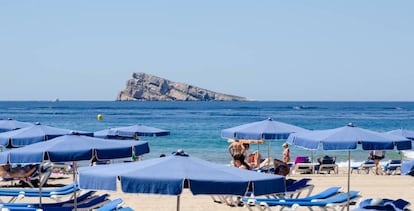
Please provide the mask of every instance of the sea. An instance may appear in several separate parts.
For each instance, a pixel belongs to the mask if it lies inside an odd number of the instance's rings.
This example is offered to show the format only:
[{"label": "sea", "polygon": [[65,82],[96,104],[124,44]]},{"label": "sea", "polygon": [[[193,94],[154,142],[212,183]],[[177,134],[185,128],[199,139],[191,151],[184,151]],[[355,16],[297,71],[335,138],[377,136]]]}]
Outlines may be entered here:
[{"label": "sea", "polygon": [[[161,154],[169,154],[181,149],[191,156],[195,156],[209,161],[224,164],[229,164],[231,159],[227,150],[228,140],[221,137],[221,130],[247,123],[264,120],[268,118],[308,129],[330,129],[343,126],[350,123],[362,128],[383,132],[400,128],[414,130],[414,102],[279,102],[275,101],[269,102],[258,101],[240,102],[205,101],[201,102],[177,101],[170,102],[160,101],[0,101],[0,118],[4,119],[11,118],[16,120],[35,123],[35,122],[54,127],[93,132],[109,128],[139,124],[169,130],[171,135],[161,137],[141,137],[141,140],[148,141],[150,148],[150,153],[143,155],[141,159],[149,159],[157,157]],[[307,155],[313,159],[325,155],[335,156],[340,166],[347,166],[348,151],[325,151],[321,149],[313,151],[290,145],[291,157]],[[286,140],[271,140],[262,145],[252,144],[251,149],[258,149],[266,158],[269,148],[271,158],[282,159],[282,145]],[[386,159],[414,159],[414,150],[402,151],[392,150],[386,152]],[[358,164],[367,159],[368,152],[358,149],[351,152],[351,160],[352,166]],[[101,120],[97,118],[99,114],[103,116]]]}]

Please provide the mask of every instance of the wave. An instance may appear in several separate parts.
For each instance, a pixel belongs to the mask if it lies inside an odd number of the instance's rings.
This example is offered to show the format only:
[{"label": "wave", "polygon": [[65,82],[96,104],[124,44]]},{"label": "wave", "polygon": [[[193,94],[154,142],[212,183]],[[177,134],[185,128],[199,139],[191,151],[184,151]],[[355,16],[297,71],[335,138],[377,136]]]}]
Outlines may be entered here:
[{"label": "wave", "polygon": [[320,107],[314,106],[292,106],[289,108],[296,110],[300,110],[305,109],[307,110],[310,109],[308,110],[313,109],[321,109]]},{"label": "wave", "polygon": [[405,159],[411,160],[414,159],[414,151],[405,151],[401,152],[403,153]]},{"label": "wave", "polygon": [[387,110],[403,110],[403,108],[399,107],[385,107],[382,109]]}]

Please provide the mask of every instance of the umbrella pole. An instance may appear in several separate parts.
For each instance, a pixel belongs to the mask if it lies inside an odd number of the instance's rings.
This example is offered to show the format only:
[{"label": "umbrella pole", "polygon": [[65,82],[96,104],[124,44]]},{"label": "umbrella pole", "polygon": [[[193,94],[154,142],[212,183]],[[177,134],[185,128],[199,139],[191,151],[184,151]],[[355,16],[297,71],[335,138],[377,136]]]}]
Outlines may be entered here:
[{"label": "umbrella pole", "polygon": [[76,161],[73,161],[72,166],[73,164],[73,181],[74,187],[73,185],[74,193],[74,210],[76,211],[77,209],[77,202],[76,187],[77,186],[76,183],[76,179],[77,165]]},{"label": "umbrella pole", "polygon": [[39,178],[38,187],[39,185],[39,206],[41,209],[42,205],[42,192],[41,177],[41,168],[42,164],[39,164],[38,172]]},{"label": "umbrella pole", "polygon": [[177,195],[177,205],[176,210],[179,211],[180,209],[180,195]]},{"label": "umbrella pole", "polygon": [[350,166],[351,156],[351,152],[349,149],[348,154],[348,179],[347,184],[348,182],[347,187],[347,211],[349,211],[350,201]]},{"label": "umbrella pole", "polygon": [[267,166],[268,169],[270,165],[270,158],[271,160],[270,153],[270,139],[268,142],[268,156],[269,162],[266,164]]}]

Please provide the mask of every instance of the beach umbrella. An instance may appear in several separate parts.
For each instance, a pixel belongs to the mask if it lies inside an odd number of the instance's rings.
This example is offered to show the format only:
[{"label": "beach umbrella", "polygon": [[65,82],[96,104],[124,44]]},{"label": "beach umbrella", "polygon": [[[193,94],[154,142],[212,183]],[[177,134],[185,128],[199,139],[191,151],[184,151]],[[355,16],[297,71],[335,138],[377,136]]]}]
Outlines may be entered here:
[{"label": "beach umbrella", "polygon": [[[349,202],[350,181],[350,168],[351,150],[356,150],[359,144],[361,145],[363,150],[391,150],[395,148],[399,150],[407,150],[412,148],[411,141],[404,137],[381,133],[357,127],[351,123],[343,127],[333,129],[309,131],[305,132],[294,133],[290,135],[287,141],[288,143],[308,149],[317,149],[321,146],[323,150],[344,150],[348,151],[348,200]],[[349,203],[348,204],[348,211],[349,209]]]},{"label": "beach umbrella", "polygon": [[396,135],[405,137],[409,139],[414,140],[414,131],[410,130],[402,129],[395,129],[397,130],[392,130],[384,133],[389,134]]},{"label": "beach umbrella", "polygon": [[[76,161],[91,160],[94,158],[99,159],[113,159],[130,157],[133,155],[138,156],[149,152],[148,142],[144,141],[139,141],[127,140],[123,141],[103,139],[81,135],[64,135],[45,142],[40,142],[22,147],[2,152],[0,152],[0,164],[17,163],[43,163],[44,161],[57,162],[73,162],[73,178],[75,184],[76,172]],[[73,189],[77,189],[75,185]]]},{"label": "beach umbrella", "polygon": [[72,130],[52,127],[50,126],[42,125],[39,123],[34,124],[34,125],[11,131],[0,133],[0,144],[9,148],[18,147],[29,145],[34,143],[41,142],[55,138],[64,135],[76,133],[88,135],[92,135],[92,133],[85,132],[79,131],[77,132]]},{"label": "beach umbrella", "polygon": [[22,128],[28,127],[33,125],[32,123],[24,122],[19,121],[9,118],[6,120],[0,120],[0,133],[5,132]]},{"label": "beach umbrella", "polygon": [[179,210],[180,196],[184,187],[189,188],[194,195],[200,194],[213,195],[235,195],[244,196],[249,190],[255,195],[265,195],[275,193],[285,192],[285,178],[279,175],[265,174],[220,164],[213,163],[185,154],[181,149],[169,156],[163,157],[137,162],[123,163],[100,166],[86,167],[79,168],[79,180],[80,188],[96,190],[117,190],[117,180],[119,178],[122,191],[128,193],[164,194],[177,196],[177,210]]},{"label": "beach umbrella", "polygon": [[402,162],[401,167],[401,174],[405,175],[409,175],[414,176],[414,160],[410,160]]},{"label": "beach umbrella", "polygon": [[[267,118],[269,119],[249,123],[230,128],[221,131],[221,135],[223,138],[230,139],[238,140],[242,139],[251,140],[268,140],[283,139],[287,139],[291,133],[309,131],[305,129],[294,125],[272,120],[272,118]],[[268,157],[270,157],[270,142],[268,142]]]},{"label": "beach umbrella", "polygon": [[148,126],[142,125],[133,125],[129,126],[112,128],[98,131],[97,130],[94,134],[95,137],[105,138],[112,139],[139,139],[139,136],[165,136],[170,134],[170,132],[166,130]]}]

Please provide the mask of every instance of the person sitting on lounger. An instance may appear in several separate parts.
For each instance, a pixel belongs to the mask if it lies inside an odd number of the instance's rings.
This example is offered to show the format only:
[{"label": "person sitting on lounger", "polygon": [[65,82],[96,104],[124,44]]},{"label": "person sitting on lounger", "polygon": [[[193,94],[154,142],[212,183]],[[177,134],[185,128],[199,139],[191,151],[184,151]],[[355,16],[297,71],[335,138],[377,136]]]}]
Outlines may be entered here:
[{"label": "person sitting on lounger", "polygon": [[290,172],[290,168],[287,163],[284,162],[278,159],[274,159],[274,174],[282,175],[283,176],[287,176]]},{"label": "person sitting on lounger", "polygon": [[247,153],[250,148],[250,144],[246,143],[243,144],[243,145],[245,149],[245,154],[243,155],[247,158],[247,162],[253,170],[254,169],[260,167],[262,157],[261,153],[257,150],[247,155]]},{"label": "person sitting on lounger", "polygon": [[245,158],[243,154],[238,154],[233,157],[234,161],[234,166],[240,168],[249,170],[252,168],[245,162]]},{"label": "person sitting on lounger", "polygon": [[0,177],[7,178],[24,178],[29,176],[35,172],[36,171],[36,167],[32,165],[28,165],[24,167],[20,166],[14,167],[16,168],[11,168],[10,164],[5,164],[7,165],[0,166]]}]

